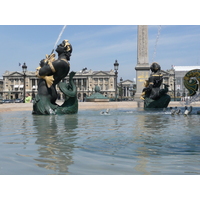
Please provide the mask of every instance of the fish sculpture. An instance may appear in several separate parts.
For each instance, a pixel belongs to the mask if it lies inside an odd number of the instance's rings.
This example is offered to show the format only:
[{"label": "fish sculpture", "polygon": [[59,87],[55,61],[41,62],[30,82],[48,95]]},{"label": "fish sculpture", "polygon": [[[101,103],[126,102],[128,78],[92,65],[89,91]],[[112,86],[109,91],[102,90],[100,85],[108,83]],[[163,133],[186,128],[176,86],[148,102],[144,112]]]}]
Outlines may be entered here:
[{"label": "fish sculpture", "polygon": [[[195,95],[197,90],[198,90],[198,85],[200,82],[200,69],[193,69],[195,70],[191,70],[186,73],[183,79],[184,85],[187,89],[189,93],[189,96],[193,96]],[[198,79],[198,83],[197,81]]]}]

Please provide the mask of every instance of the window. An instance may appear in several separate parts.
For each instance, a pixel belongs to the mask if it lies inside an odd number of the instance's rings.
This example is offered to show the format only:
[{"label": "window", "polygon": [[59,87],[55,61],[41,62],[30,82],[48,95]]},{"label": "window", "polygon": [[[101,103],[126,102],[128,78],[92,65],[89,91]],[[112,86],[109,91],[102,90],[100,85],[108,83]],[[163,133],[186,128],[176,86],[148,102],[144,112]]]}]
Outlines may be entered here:
[{"label": "window", "polygon": [[35,86],[36,84],[36,83],[35,79],[32,79],[32,86]]},{"label": "window", "polygon": [[86,88],[86,79],[83,79],[83,87]]}]

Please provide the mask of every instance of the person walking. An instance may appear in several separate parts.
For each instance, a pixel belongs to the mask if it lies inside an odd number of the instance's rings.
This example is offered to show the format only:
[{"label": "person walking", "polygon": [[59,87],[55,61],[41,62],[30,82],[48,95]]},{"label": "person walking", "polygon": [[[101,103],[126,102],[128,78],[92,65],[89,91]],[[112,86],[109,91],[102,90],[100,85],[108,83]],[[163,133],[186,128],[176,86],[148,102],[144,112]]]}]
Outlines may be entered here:
[{"label": "person walking", "polygon": [[29,93],[26,94],[25,103],[31,103],[32,98],[31,97]]}]

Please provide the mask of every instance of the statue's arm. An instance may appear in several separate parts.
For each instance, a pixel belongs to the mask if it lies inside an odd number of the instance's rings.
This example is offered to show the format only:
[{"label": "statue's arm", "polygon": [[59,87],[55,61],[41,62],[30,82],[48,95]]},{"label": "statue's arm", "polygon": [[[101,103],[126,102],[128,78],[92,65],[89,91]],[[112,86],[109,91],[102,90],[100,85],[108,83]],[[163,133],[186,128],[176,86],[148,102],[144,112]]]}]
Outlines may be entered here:
[{"label": "statue's arm", "polygon": [[55,66],[53,66],[57,63],[53,62],[54,63],[50,62],[46,62],[48,63],[43,62],[43,59],[40,63],[40,67],[41,67],[39,70],[39,76],[49,76],[53,75],[53,74],[55,71]]}]

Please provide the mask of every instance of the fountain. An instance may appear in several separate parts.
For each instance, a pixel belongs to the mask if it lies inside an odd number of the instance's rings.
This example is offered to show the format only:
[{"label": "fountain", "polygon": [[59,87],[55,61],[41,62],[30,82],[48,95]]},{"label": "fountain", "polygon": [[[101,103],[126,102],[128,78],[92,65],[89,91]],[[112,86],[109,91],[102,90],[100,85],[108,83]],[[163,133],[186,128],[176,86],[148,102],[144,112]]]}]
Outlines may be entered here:
[{"label": "fountain", "polygon": [[[55,54],[46,55],[46,59],[41,60],[40,65],[37,69],[36,74],[39,78],[38,87],[38,92],[34,100],[33,105],[33,114],[43,115],[60,114],[73,114],[78,112],[78,108],[77,91],[76,87],[73,81],[73,78],[76,72],[71,72],[69,75],[69,83],[65,83],[60,81],[68,75],[70,68],[69,62],[72,51],[72,47],[68,40],[63,40],[63,42],[55,49],[58,54],[58,59],[55,59]],[[61,105],[56,104],[57,97],[56,84],[64,95],[65,95],[65,99],[64,103],[60,106]]]},{"label": "fountain", "polygon": [[198,85],[200,82],[200,69],[195,69],[188,71],[185,75],[183,79],[184,85],[188,91],[189,92],[188,95],[189,93],[189,98],[185,98],[187,99],[185,101],[181,101],[180,103],[182,106],[187,105],[189,105],[198,101],[199,101],[200,97],[200,92],[198,95],[197,92],[199,87]]},{"label": "fountain", "polygon": [[[0,134],[1,138],[0,145],[0,175],[48,175],[52,174],[59,175],[143,175],[149,174],[154,175],[169,175],[200,174],[200,161],[199,157],[200,151],[199,120],[199,116],[194,114],[186,117],[183,115],[173,115],[169,112],[160,110],[148,111],[141,108],[128,109],[110,109],[110,115],[101,115],[99,110],[79,110],[78,114],[64,115],[31,115],[31,111],[5,112],[0,114]],[[196,113],[195,108],[192,109]]]},{"label": "fountain", "polygon": [[95,93],[90,96],[91,97],[86,97],[86,102],[108,102],[109,100],[109,98],[104,96],[100,93],[100,87],[99,86],[95,86]]},{"label": "fountain", "polygon": [[[51,174],[60,175],[136,175],[171,175],[200,174],[199,166],[200,162],[199,156],[200,152],[199,117],[196,113],[197,108],[193,108],[194,114],[186,116],[179,114],[171,114],[167,107],[171,98],[167,95],[168,88],[160,89],[162,81],[162,76],[160,72],[160,67],[157,63],[153,63],[151,67],[152,73],[145,87],[141,98],[144,99],[144,108],[116,109],[108,109],[106,114],[97,110],[78,110],[78,104],[76,94],[76,88],[72,81],[75,71],[69,74],[69,83],[60,82],[69,72],[69,59],[72,52],[72,48],[69,41],[65,40],[57,47],[58,57],[57,61],[54,54],[47,55],[45,59],[41,61],[37,73],[40,78],[38,89],[38,93],[33,104],[33,115],[28,111],[10,112],[0,113],[0,134],[1,138],[0,145],[0,175],[47,175]],[[55,88],[56,84],[66,96],[65,102],[60,106],[56,104],[56,96]],[[102,97],[98,87],[93,97]],[[155,109],[150,111],[144,109],[146,108],[166,108],[166,110]],[[71,114],[69,115],[55,115],[57,114]],[[63,69],[62,73],[59,68]]]},{"label": "fountain", "polygon": [[165,87],[164,89],[160,89],[163,79],[163,76],[160,71],[161,69],[159,64],[155,62],[150,66],[150,70],[153,71],[148,80],[145,81],[144,85],[145,87],[142,92],[141,99],[144,100],[144,108],[167,108],[168,105],[171,99],[169,95],[167,95],[168,89],[168,85],[164,85]]}]

